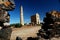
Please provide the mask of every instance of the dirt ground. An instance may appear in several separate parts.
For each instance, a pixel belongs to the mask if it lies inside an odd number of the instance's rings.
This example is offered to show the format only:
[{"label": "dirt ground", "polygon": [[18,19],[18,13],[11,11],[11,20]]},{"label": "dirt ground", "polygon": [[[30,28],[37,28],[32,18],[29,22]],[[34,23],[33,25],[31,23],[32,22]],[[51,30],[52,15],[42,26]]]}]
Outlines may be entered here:
[{"label": "dirt ground", "polygon": [[[26,40],[28,36],[29,37],[37,37],[36,33],[38,33],[38,30],[42,28],[39,26],[24,26],[20,28],[12,28],[12,32],[10,40],[16,40],[16,38],[17,36],[23,38],[21,39]],[[51,40],[60,40],[60,36],[59,38],[51,38]],[[45,39],[39,39],[42,40],[47,40]]]},{"label": "dirt ground", "polygon": [[24,26],[20,28],[12,28],[13,32],[12,30],[11,39],[9,40],[16,40],[16,38],[17,36],[23,38],[21,39],[26,40],[27,37],[36,37],[37,35],[35,34],[39,32],[37,31],[42,28],[39,26]]}]

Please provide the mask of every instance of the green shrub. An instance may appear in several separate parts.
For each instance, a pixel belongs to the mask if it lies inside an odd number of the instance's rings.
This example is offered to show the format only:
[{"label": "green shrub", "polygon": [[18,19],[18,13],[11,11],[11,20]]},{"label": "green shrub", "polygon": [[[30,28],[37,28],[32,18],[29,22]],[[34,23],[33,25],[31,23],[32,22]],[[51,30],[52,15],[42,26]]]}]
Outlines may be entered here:
[{"label": "green shrub", "polygon": [[17,28],[19,28],[23,26],[19,23],[15,23],[17,24],[12,24],[10,25],[11,27],[14,26]]},{"label": "green shrub", "polygon": [[15,27],[18,28],[22,27],[22,25],[17,23],[16,25],[15,23]]},{"label": "green shrub", "polygon": [[10,26],[13,27],[11,26],[15,26],[15,24],[11,24]]},{"label": "green shrub", "polygon": [[27,25],[27,23],[23,24],[26,25]]}]

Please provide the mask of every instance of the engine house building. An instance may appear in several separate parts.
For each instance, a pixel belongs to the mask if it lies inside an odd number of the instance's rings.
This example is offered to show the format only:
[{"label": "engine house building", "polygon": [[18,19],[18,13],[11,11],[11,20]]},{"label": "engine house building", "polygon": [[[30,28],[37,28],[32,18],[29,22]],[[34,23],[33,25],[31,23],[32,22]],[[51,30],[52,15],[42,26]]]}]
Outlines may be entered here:
[{"label": "engine house building", "polygon": [[32,15],[31,18],[31,24],[36,25],[36,24],[40,24],[40,16],[37,12],[36,15]]}]

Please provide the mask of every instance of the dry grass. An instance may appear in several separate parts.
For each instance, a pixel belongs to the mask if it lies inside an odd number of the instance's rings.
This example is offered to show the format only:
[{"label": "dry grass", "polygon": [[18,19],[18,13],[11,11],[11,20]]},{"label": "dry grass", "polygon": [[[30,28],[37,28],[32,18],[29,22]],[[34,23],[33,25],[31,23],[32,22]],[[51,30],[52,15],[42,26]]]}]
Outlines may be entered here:
[{"label": "dry grass", "polygon": [[37,35],[35,34],[39,32],[37,31],[42,28],[41,27],[35,26],[23,26],[25,27],[18,28],[14,28],[11,30],[13,30],[11,35],[11,39],[9,40],[16,40],[17,35],[18,36],[22,38],[24,40],[26,40],[27,37],[36,37]]}]

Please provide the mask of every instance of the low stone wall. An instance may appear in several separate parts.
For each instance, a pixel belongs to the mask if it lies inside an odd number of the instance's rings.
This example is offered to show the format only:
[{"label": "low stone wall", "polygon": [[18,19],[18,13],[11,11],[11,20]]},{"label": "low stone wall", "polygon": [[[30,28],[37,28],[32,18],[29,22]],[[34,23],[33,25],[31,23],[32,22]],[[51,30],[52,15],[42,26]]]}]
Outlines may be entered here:
[{"label": "low stone wall", "polygon": [[3,28],[5,29],[1,29],[0,32],[0,40],[10,40],[11,32],[12,34],[12,29],[10,28]]}]

